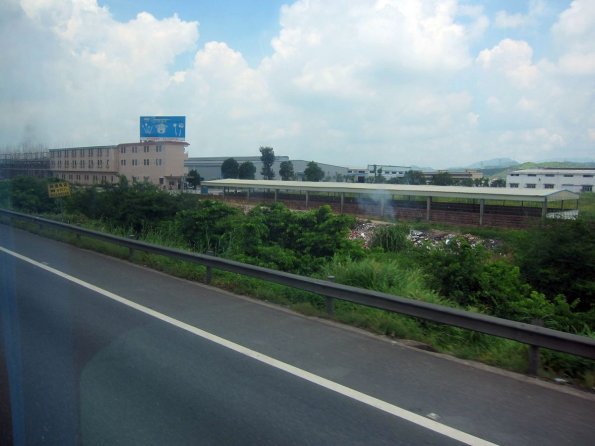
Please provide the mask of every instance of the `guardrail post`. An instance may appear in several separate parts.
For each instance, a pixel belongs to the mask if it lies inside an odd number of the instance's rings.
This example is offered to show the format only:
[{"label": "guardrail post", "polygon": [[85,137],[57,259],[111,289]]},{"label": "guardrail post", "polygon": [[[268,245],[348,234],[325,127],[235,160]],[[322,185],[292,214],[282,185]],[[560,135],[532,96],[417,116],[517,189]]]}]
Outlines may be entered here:
[{"label": "guardrail post", "polygon": [[[528,361],[528,374],[532,376],[538,376],[538,374],[540,363],[540,354],[539,347],[534,345],[529,345],[528,356],[529,354]],[[543,321],[540,319],[533,319],[531,322],[532,325],[543,326]]]},{"label": "guardrail post", "polygon": [[[212,280],[212,268],[211,266],[207,266],[206,269],[206,284],[210,285]],[[213,251],[207,251],[207,253],[205,254],[212,256],[214,255]]]},{"label": "guardrail post", "polygon": [[[128,249],[128,258],[131,260],[134,254],[134,248],[130,247]],[[128,238],[133,239],[135,239],[135,234],[130,234],[129,233]]]},{"label": "guardrail post", "polygon": [[[334,317],[334,298],[332,297],[327,296],[326,299],[326,311],[328,316],[330,317]],[[335,276],[329,275],[326,279],[330,282],[335,282]]]}]

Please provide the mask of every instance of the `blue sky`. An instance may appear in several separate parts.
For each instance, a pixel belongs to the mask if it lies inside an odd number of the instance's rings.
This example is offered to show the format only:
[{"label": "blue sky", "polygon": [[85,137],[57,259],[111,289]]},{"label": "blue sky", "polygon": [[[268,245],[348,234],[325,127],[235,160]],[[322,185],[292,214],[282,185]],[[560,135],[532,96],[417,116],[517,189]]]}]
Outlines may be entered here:
[{"label": "blue sky", "polygon": [[591,0],[325,0],[265,1],[7,0],[0,5],[0,36],[11,43],[0,54],[3,69],[0,87],[0,147],[114,144],[138,139],[138,117],[144,115],[186,115],[190,156],[230,156],[257,155],[259,146],[273,146],[277,155],[355,167],[376,163],[441,167],[461,166],[492,158],[510,158],[520,161],[595,158],[595,3]]},{"label": "blue sky", "polygon": [[170,17],[175,14],[187,21],[199,21],[200,41],[221,41],[226,42],[233,48],[241,52],[251,65],[257,65],[260,60],[272,52],[270,44],[271,39],[279,32],[279,14],[281,6],[288,1],[276,0],[257,0],[253,1],[229,0],[170,0],[166,1],[152,0],[143,1],[135,0],[110,0],[98,2],[101,5],[107,6],[117,20],[126,21],[133,19],[140,11],[148,11],[159,19]]}]

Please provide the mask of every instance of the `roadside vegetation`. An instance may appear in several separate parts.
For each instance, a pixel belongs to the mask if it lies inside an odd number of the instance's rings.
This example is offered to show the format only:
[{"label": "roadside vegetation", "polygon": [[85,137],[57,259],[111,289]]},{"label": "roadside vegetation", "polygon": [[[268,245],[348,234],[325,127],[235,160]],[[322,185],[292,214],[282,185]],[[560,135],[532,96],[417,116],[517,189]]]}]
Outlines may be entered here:
[{"label": "roadside vegetation", "polygon": [[[172,195],[145,183],[129,184],[123,179],[118,185],[75,189],[69,198],[47,199],[47,180],[19,178],[0,183],[0,207],[41,215],[90,228],[125,236],[132,236],[153,243],[215,255],[261,266],[325,279],[333,275],[336,282],[528,323],[538,320],[548,328],[595,337],[595,203],[592,193],[581,195],[581,211],[585,216],[575,221],[549,221],[541,228],[513,230],[465,227],[465,231],[486,239],[498,239],[497,246],[473,244],[463,237],[455,237],[437,245],[411,243],[410,232],[428,225],[396,223],[378,227],[366,249],[361,241],[349,239],[348,235],[356,223],[353,217],[333,214],[327,205],[305,212],[292,212],[280,203],[256,206],[246,213],[237,208],[189,194]],[[527,367],[527,345],[340,301],[335,306],[335,319],[387,336],[414,340],[436,350],[522,372]],[[213,285],[284,305],[308,315],[326,317],[324,299],[317,295],[229,273],[215,271],[213,275]],[[48,230],[52,236],[194,280],[205,280],[205,268],[136,251],[131,258],[128,250],[97,241]],[[548,377],[561,377],[591,388],[595,386],[595,362],[551,351],[543,351],[541,375]]]}]

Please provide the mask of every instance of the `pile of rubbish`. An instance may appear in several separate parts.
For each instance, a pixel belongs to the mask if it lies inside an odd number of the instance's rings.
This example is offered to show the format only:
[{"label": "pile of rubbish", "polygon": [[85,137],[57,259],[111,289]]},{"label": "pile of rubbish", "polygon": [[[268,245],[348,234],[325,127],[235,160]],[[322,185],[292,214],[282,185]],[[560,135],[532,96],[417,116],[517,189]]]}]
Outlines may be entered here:
[{"label": "pile of rubbish", "polygon": [[[472,247],[481,246],[490,249],[496,249],[500,243],[496,240],[490,239],[485,239],[475,235],[469,234],[459,234],[433,229],[425,231],[411,229],[408,238],[416,247],[425,246],[437,246],[450,243],[454,240],[462,238],[466,240]],[[382,223],[376,223],[368,221],[358,221],[356,225],[351,231],[348,238],[351,240],[362,240],[364,247],[369,248],[376,229],[386,224]]]},{"label": "pile of rubbish", "polygon": [[367,221],[358,221],[356,225],[352,230],[349,236],[348,235],[349,240],[363,240],[363,247],[368,248],[370,244],[375,230],[379,225],[375,223]]},{"label": "pile of rubbish", "polygon": [[465,239],[472,247],[481,246],[490,249],[495,249],[499,243],[497,240],[489,239],[485,239],[475,235],[469,234],[456,234],[438,230],[421,231],[415,230],[410,230],[409,238],[415,246],[428,246],[426,245],[437,246],[443,244],[448,244],[457,239]]}]

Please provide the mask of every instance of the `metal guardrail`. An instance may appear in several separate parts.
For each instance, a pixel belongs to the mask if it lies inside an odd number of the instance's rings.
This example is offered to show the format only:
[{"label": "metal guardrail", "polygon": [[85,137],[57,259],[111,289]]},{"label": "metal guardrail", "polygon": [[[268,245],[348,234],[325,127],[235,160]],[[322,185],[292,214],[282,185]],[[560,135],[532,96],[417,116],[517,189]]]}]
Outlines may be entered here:
[{"label": "metal guardrail", "polygon": [[6,216],[64,230],[127,247],[131,250],[140,250],[207,266],[207,281],[213,268],[249,276],[322,295],[327,298],[327,309],[332,310],[329,299],[338,299],[453,326],[513,340],[530,345],[530,374],[536,374],[537,370],[538,346],[592,359],[595,359],[595,339],[554,330],[535,325],[513,321],[401,297],[312,278],[242,263],[235,261],[151,244],[127,238],[115,236],[43,218],[1,209],[0,214]]}]

